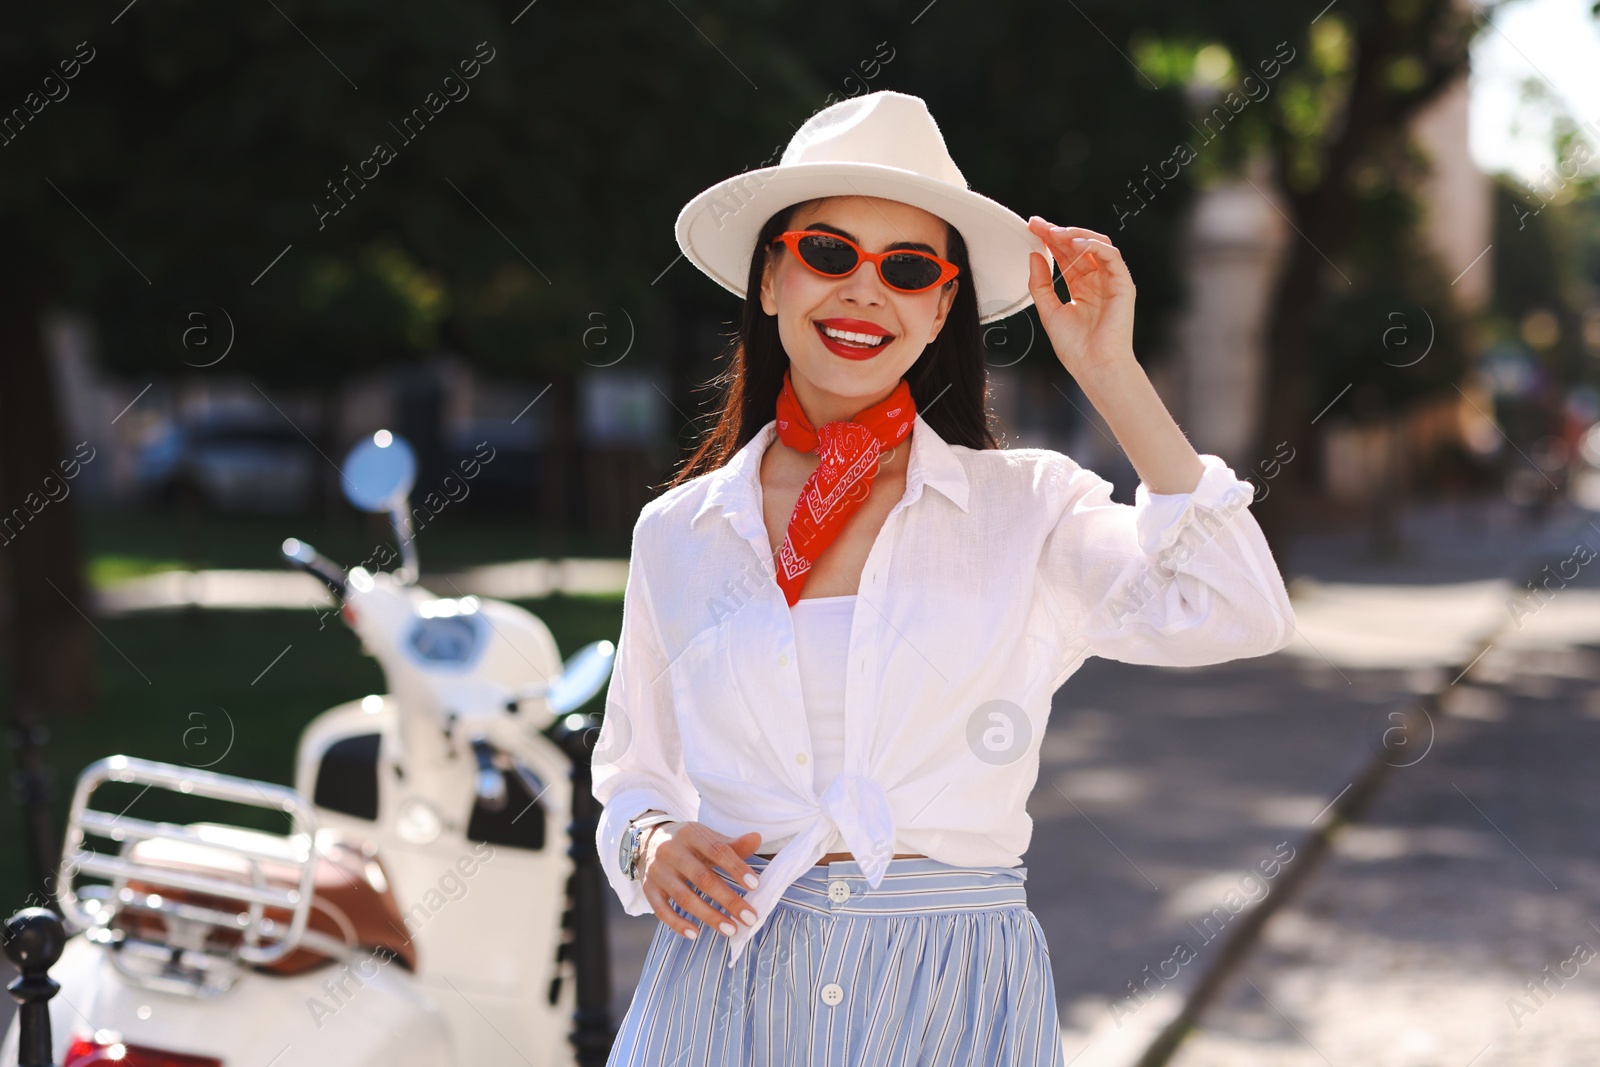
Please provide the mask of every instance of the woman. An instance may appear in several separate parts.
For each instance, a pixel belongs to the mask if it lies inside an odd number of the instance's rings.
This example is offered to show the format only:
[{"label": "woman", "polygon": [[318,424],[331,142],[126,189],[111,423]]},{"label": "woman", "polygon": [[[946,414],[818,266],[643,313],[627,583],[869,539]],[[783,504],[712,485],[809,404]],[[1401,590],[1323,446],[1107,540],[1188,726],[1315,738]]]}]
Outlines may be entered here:
[{"label": "woman", "polygon": [[[683,209],[677,232],[687,258],[746,301],[720,420],[668,490],[644,508],[635,527],[619,649],[594,769],[600,857],[627,911],[661,919],[610,1061],[614,1064],[1063,1064],[1047,946],[1023,893],[1030,793],[1052,694],[1090,654],[1139,663],[1193,665],[1271,653],[1293,636],[1293,610],[1264,539],[1247,508],[1252,489],[1215,456],[1198,456],[1160,402],[1131,351],[1134,283],[1105,235],[1021,217],[968,189],[920,98],[879,91],[819,111],[797,133],[779,165],[713,185]],[[998,448],[985,417],[986,381],[979,327],[1035,303],[1054,352],[1104,417],[1142,478],[1133,506],[1112,503],[1109,483],[1053,450]],[[1073,298],[1064,304],[1053,289],[1052,257]]]}]

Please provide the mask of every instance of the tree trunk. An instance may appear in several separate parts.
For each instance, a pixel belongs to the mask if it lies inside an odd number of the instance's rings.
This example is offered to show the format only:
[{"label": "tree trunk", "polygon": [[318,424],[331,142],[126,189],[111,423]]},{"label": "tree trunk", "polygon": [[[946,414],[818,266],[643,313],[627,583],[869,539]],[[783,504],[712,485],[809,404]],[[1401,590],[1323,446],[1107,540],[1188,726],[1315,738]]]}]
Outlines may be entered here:
[{"label": "tree trunk", "polygon": [[550,533],[558,555],[568,555],[577,547],[572,538],[586,528],[581,502],[582,480],[572,478],[574,464],[582,460],[579,451],[576,383],[570,369],[552,366],[550,390],[540,402],[544,406],[547,426],[543,479],[545,487],[540,524]]},{"label": "tree trunk", "polygon": [[[1371,0],[1357,32],[1355,66],[1345,107],[1323,161],[1320,180],[1313,189],[1297,194],[1288,187],[1288,133],[1277,131],[1278,187],[1287,195],[1288,213],[1297,229],[1275,291],[1267,332],[1268,364],[1261,395],[1264,415],[1253,449],[1258,456],[1274,455],[1280,442],[1288,442],[1295,454],[1255,514],[1281,567],[1285,565],[1305,488],[1315,484],[1322,449],[1312,422],[1322,414],[1312,390],[1311,335],[1322,285],[1347,243],[1354,206],[1353,174],[1362,159],[1394,138],[1403,137],[1414,114],[1466,72],[1473,22],[1454,0],[1423,0],[1419,3]],[[1416,87],[1400,92],[1391,84],[1392,61],[1401,56],[1423,60],[1424,74]]]},{"label": "tree trunk", "polygon": [[1325,275],[1337,269],[1331,263],[1344,249],[1354,202],[1352,178],[1356,163],[1386,137],[1399,133],[1410,112],[1398,109],[1387,95],[1384,74],[1398,31],[1388,0],[1378,0],[1357,38],[1356,64],[1341,126],[1326,152],[1319,184],[1299,195],[1289,188],[1285,145],[1278,143],[1277,181],[1296,229],[1275,288],[1267,331],[1267,371],[1262,388],[1262,418],[1253,451],[1257,457],[1274,456],[1284,441],[1295,451],[1261,504],[1252,510],[1281,569],[1290,570],[1289,555],[1304,492],[1315,483],[1314,419],[1311,332]]},{"label": "tree trunk", "polygon": [[40,330],[47,286],[37,270],[14,268],[37,261],[14,250],[9,265],[0,265],[0,570],[4,570],[6,602],[0,614],[0,645],[8,662],[11,692],[9,739],[14,752],[17,790],[36,899],[54,908],[54,872],[59,860],[60,840],[52,824],[52,780],[43,749],[51,719],[82,716],[92,708],[97,698],[96,637],[85,613],[90,611],[76,520],[74,477],[93,454],[64,444],[53,377]]},{"label": "tree trunk", "polygon": [[97,700],[96,636],[86,616],[91,612],[77,522],[77,501],[70,478],[93,453],[64,441],[55,386],[41,332],[44,288],[24,271],[14,271],[0,286],[0,557],[7,568],[11,593],[5,638],[16,708],[25,714],[46,717],[83,715]]}]

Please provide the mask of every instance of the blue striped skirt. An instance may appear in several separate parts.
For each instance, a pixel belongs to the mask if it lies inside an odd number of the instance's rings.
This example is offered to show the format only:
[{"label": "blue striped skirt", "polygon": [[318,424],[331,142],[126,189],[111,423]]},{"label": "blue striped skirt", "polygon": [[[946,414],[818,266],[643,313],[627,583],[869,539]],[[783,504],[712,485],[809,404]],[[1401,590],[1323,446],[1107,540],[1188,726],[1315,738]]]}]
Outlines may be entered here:
[{"label": "blue striped skirt", "polygon": [[[854,860],[813,867],[789,887],[731,969],[727,938],[707,928],[693,942],[658,923],[638,985],[608,1061],[609,1067],[728,1067],[751,1064],[844,1067],[885,1067],[986,1064],[1063,1066],[1064,1058],[1048,952],[1042,930],[1025,901],[1026,867],[964,868],[920,858],[891,860],[880,888],[873,891]],[[767,861],[751,856],[747,862],[759,872]]]}]

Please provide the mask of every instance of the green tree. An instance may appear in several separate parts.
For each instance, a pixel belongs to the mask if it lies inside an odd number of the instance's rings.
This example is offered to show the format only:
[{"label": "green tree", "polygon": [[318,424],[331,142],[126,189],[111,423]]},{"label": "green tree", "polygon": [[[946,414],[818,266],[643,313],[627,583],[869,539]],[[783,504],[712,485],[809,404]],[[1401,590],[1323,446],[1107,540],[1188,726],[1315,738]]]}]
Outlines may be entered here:
[{"label": "green tree", "polygon": [[[1340,264],[1357,268],[1369,284],[1395,272],[1373,268],[1396,249],[1394,240],[1361,242],[1357,235],[1374,233],[1371,222],[1379,221],[1378,230],[1415,242],[1415,231],[1396,209],[1396,196],[1415,195],[1416,188],[1368,175],[1404,177],[1408,127],[1415,115],[1466,71],[1468,47],[1477,27],[1452,0],[1369,0],[1323,11],[1315,21],[1284,24],[1288,11],[1228,23],[1226,39],[1237,54],[1255,55],[1266,45],[1261,32],[1285,36],[1308,54],[1269,113],[1267,140],[1280,192],[1296,233],[1275,286],[1267,331],[1268,366],[1261,399],[1264,415],[1253,452],[1264,457],[1285,440],[1298,451],[1311,452],[1312,420],[1346,383],[1312,371],[1316,335]],[[1286,549],[1309,475],[1305,464],[1290,466],[1255,511],[1276,553]],[[1411,290],[1417,303],[1436,287],[1426,281]],[[1346,300],[1368,299],[1350,283]],[[1384,214],[1400,226],[1385,230],[1381,224]]]}]

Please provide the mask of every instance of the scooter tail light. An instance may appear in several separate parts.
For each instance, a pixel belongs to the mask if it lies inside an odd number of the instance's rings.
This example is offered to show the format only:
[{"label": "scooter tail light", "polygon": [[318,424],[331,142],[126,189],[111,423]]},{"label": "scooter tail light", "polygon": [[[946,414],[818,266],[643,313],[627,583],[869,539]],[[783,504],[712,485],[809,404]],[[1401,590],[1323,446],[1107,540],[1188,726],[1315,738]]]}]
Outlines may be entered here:
[{"label": "scooter tail light", "polygon": [[62,1067],[223,1067],[223,1062],[217,1058],[180,1053],[141,1045],[118,1042],[103,1042],[81,1037],[71,1041]]}]

